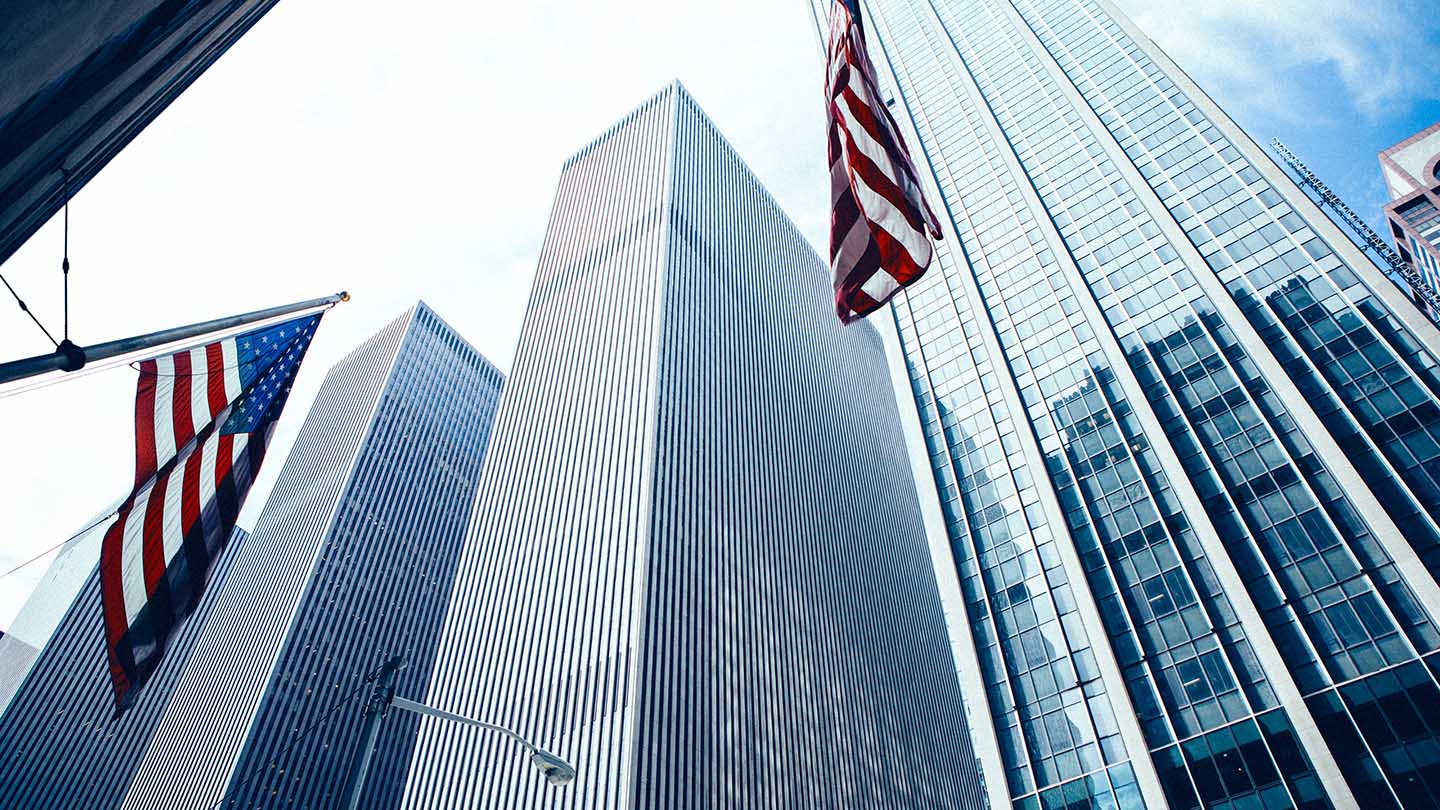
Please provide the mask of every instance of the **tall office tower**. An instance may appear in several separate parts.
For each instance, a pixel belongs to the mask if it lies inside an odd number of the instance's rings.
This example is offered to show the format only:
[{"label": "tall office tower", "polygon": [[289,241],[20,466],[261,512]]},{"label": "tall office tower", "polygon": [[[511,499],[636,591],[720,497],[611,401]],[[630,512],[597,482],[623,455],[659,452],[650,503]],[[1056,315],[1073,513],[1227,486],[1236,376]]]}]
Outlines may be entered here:
[{"label": "tall office tower", "polygon": [[[891,107],[910,143],[944,227],[936,266],[893,307],[913,397],[929,450],[928,491],[941,501],[976,644],[961,673],[993,807],[1091,807],[1433,808],[1440,804],[1440,691],[1436,685],[1440,496],[1440,334],[1230,118],[1108,0],[865,0],[865,25]],[[810,0],[819,31],[828,2]]]},{"label": "tall office tower", "polygon": [[[422,690],[432,661],[502,383],[502,375],[422,302],[354,350],[328,373],[246,546],[234,555],[229,584],[211,597],[215,603],[124,802],[125,808],[334,808],[360,735],[361,713],[354,703],[332,713],[386,657],[402,653],[410,664],[397,683],[410,694]],[[391,718],[377,745],[365,808],[393,808],[399,796],[415,734],[414,720]]]},{"label": "tall office tower", "polygon": [[[119,806],[160,719],[201,628],[205,626],[215,601],[206,598],[171,640],[166,656],[131,708],[117,717],[102,620],[98,562],[103,527],[67,550],[77,559],[57,559],[56,564],[73,570],[82,566],[90,571],[77,593],[68,589],[48,576],[31,600],[44,602],[52,598],[41,589],[54,585],[74,597],[15,689],[0,719],[0,807],[34,810],[106,810]],[[248,534],[237,526],[211,574],[211,593],[223,589],[231,563]]]},{"label": "tall office tower", "polygon": [[1432,290],[1440,291],[1440,122],[1379,153],[1379,159],[1391,199],[1384,211],[1396,247],[1402,258],[1412,265]]},{"label": "tall office tower", "polygon": [[403,806],[421,808],[978,807],[981,795],[941,608],[879,337],[871,326],[841,327],[823,263],[677,82],[649,100],[565,163],[456,586],[428,696],[431,705],[513,727],[578,766],[575,784],[549,788],[507,739],[482,731],[423,720]]},{"label": "tall office tower", "polygon": [[93,572],[99,558],[101,541],[116,507],[121,503],[117,500],[85,523],[83,528],[60,546],[0,639],[0,715],[4,712],[42,651],[57,631]]}]

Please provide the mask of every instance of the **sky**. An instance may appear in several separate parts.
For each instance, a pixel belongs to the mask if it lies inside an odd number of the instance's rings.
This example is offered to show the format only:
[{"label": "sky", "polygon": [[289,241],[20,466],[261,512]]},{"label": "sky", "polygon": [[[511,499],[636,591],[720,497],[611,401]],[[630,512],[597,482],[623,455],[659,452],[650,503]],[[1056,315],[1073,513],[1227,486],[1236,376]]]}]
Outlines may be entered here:
[{"label": "sky", "polygon": [[[283,0],[71,201],[71,336],[85,344],[347,290],[355,297],[329,313],[316,338],[240,523],[252,524],[326,370],[417,299],[423,299],[501,369],[508,370],[560,166],[565,158],[670,80],[679,77],[815,246],[823,246],[828,218],[820,55],[803,0],[471,3],[415,0],[402,5],[368,0]],[[1375,153],[1440,119],[1440,77],[1429,67],[1440,48],[1440,18],[1414,0],[1264,0],[1119,0],[1121,6],[1259,142],[1280,137],[1375,225],[1385,196]],[[59,542],[125,494],[133,466],[134,373],[123,367],[11,396],[0,388],[0,516],[0,573]],[[58,216],[0,268],[48,327],[59,329],[61,235]],[[45,353],[50,345],[22,313],[0,300],[0,354],[6,359]],[[0,628],[5,628],[46,568],[46,558],[0,580]]]}]

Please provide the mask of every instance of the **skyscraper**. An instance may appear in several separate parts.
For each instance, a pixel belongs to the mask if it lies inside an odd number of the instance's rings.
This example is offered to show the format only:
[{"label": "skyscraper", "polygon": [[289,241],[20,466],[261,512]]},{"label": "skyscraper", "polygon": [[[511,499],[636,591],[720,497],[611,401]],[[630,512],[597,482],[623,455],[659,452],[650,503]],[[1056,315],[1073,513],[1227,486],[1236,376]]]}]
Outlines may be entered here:
[{"label": "skyscraper", "polygon": [[[1440,609],[1440,381],[1435,360],[1440,334],[1226,114],[1108,0],[865,0],[866,26],[880,74],[945,226],[936,266],[892,308],[908,371],[896,384],[913,394],[930,465],[922,495],[940,501],[976,643],[961,672],[993,806],[1040,807],[1436,807],[1440,800],[1436,611]],[[828,2],[809,0],[820,32]]]},{"label": "skyscraper", "polygon": [[1400,255],[1418,271],[1422,279],[1434,290],[1440,291],[1440,122],[1379,153],[1379,160],[1391,198],[1384,211],[1391,236]]},{"label": "skyscraper", "polygon": [[[101,526],[72,550],[77,559],[56,562],[74,568],[84,566],[91,570],[48,640],[43,645],[0,717],[0,807],[34,810],[108,810],[119,805],[163,713],[196,640],[215,603],[204,599],[171,640],[167,654],[132,706],[117,716],[106,651],[98,566]],[[209,587],[213,593],[224,588],[230,565],[248,535],[238,526],[212,571]],[[47,599],[46,593],[38,592],[32,599]],[[49,576],[41,587],[51,584]]]},{"label": "skyscraper", "polygon": [[933,573],[879,337],[869,325],[844,328],[836,321],[824,264],[677,82],[639,107],[564,164],[544,246],[426,700],[439,708],[512,727],[577,765],[578,781],[558,791],[545,785],[507,739],[423,720],[403,806],[420,808],[977,807],[980,791]]},{"label": "skyscraper", "polygon": [[[217,594],[205,631],[196,643],[124,802],[125,808],[224,807],[332,808],[358,741],[361,717],[358,710],[330,711],[390,654],[404,654],[411,664],[398,683],[412,692],[422,689],[433,655],[502,383],[501,374],[421,302],[337,363],[324,382],[251,535],[232,563],[230,582]],[[380,737],[365,808],[392,808],[398,798],[414,737],[415,720],[397,716]]]},{"label": "skyscraper", "polygon": [[4,712],[27,676],[40,651],[45,648],[71,610],[78,595],[95,569],[103,536],[118,505],[118,501],[84,523],[80,531],[60,545],[0,640],[0,715]]}]

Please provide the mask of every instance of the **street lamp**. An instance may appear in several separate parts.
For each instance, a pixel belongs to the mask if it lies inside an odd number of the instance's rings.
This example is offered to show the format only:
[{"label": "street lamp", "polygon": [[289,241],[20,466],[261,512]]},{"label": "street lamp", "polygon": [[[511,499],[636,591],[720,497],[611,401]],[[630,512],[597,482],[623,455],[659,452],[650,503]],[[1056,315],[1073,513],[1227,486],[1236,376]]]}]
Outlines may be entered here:
[{"label": "street lamp", "polygon": [[471,726],[495,731],[509,737],[527,749],[532,763],[545,777],[551,785],[562,786],[574,780],[576,773],[575,768],[559,757],[540,748],[508,728],[445,711],[397,696],[392,699],[391,704],[398,708]]},{"label": "street lamp", "polygon": [[403,658],[395,655],[383,665],[376,676],[376,683],[365,709],[365,722],[361,743],[352,766],[344,806],[350,810],[358,809],[380,727],[380,722],[392,707],[502,733],[523,746],[529,753],[531,762],[545,777],[548,783],[555,786],[563,786],[576,778],[576,769],[561,758],[542,749],[508,728],[434,708],[396,695],[395,680],[398,671],[404,667]]}]

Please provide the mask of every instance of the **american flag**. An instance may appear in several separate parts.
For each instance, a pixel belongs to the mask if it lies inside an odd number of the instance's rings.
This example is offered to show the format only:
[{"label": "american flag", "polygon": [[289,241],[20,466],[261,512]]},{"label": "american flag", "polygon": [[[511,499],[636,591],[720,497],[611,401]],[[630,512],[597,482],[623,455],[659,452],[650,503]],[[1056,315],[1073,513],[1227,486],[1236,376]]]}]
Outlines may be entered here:
[{"label": "american flag", "polygon": [[873,64],[867,54],[857,0],[834,0],[831,10],[827,81],[832,200],[830,253],[837,311],[842,322],[850,323],[876,310],[903,288],[917,280],[928,266],[934,250],[930,238],[941,239],[939,224],[923,196],[915,170],[898,129],[880,93]]},{"label": "american flag", "polygon": [[129,706],[160,661],[169,638],[199,602],[213,564],[230,535],[298,369],[322,316],[314,314],[239,334],[209,344],[141,362],[136,405],[136,470],[134,487],[102,541],[100,564],[102,602],[110,670],[118,712]]}]

